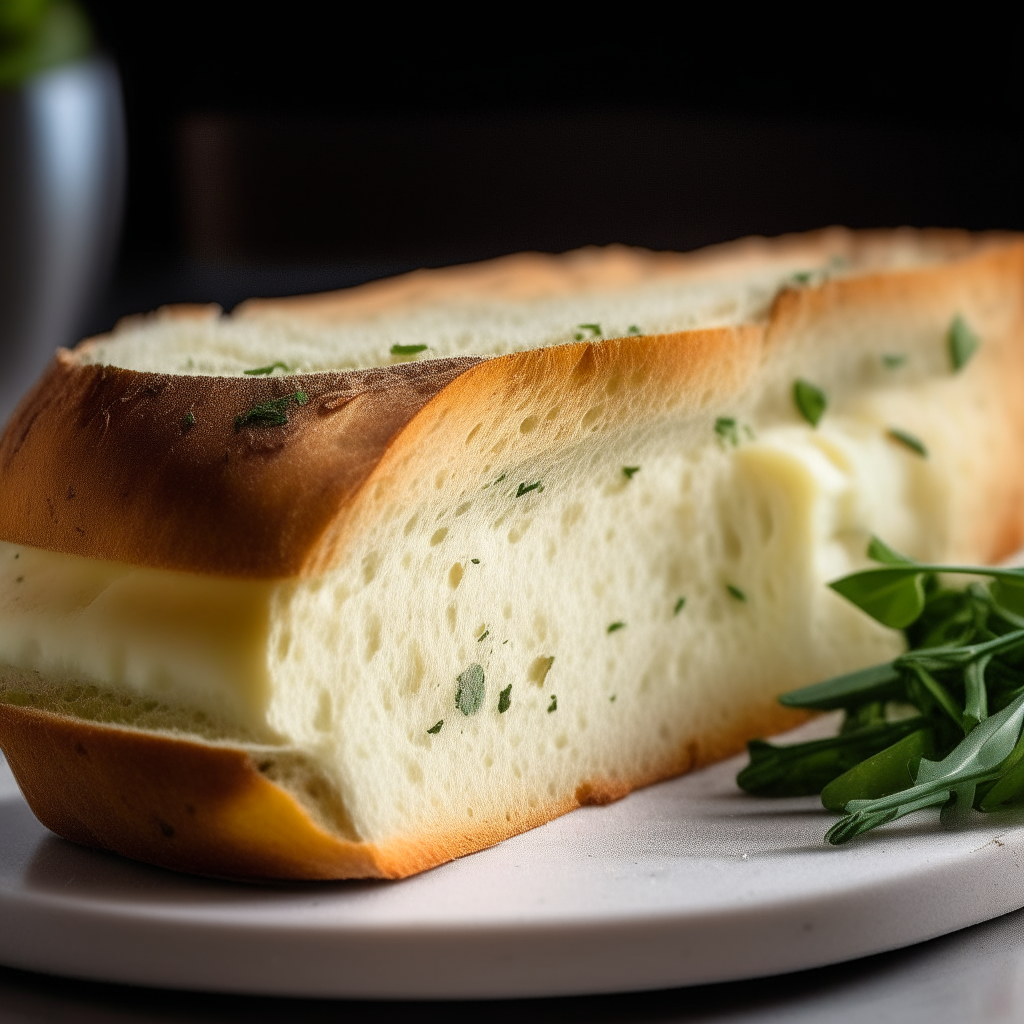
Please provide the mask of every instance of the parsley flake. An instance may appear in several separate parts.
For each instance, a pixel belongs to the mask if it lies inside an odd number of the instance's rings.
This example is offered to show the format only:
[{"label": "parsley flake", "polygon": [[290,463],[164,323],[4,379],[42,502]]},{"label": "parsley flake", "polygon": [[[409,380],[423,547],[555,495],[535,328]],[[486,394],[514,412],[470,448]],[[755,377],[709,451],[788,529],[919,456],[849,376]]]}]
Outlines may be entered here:
[{"label": "parsley flake", "polygon": [[614,694],[610,696],[609,701],[613,703],[616,701],[616,696],[618,696]]},{"label": "parsley flake", "polygon": [[[584,323],[577,326],[582,330],[591,332],[591,337],[598,337],[602,335],[602,331],[600,325],[596,323]],[[576,335],[577,340],[580,340],[583,336],[581,333]]]},{"label": "parsley flake", "polygon": [[793,399],[798,410],[807,422],[816,428],[827,407],[828,403],[826,394],[818,387],[803,379],[797,379],[793,386]]},{"label": "parsley flake", "polygon": [[194,413],[190,409],[184,416],[181,421],[181,429],[183,433],[187,433],[196,423],[196,419]]},{"label": "parsley flake", "polygon": [[234,423],[236,433],[246,426],[282,426],[288,423],[287,409],[293,403],[298,406],[302,406],[308,403],[309,399],[305,392],[298,390],[292,394],[269,400],[236,417]]},{"label": "parsley flake", "polygon": [[748,599],[744,591],[729,582],[726,586],[726,589],[730,596],[739,601],[744,602]]},{"label": "parsley flake", "polygon": [[511,705],[511,695],[512,684],[510,684],[499,693],[498,710],[499,714],[503,714],[508,710]]},{"label": "parsley flake", "polygon": [[886,369],[896,369],[902,367],[907,361],[907,355],[900,353],[882,354],[881,360]]},{"label": "parsley flake", "polygon": [[286,373],[289,371],[289,367],[283,362],[278,361],[263,367],[243,371],[244,375],[254,376],[259,375],[271,375],[275,369],[279,368]]},{"label": "parsley flake", "polygon": [[714,429],[720,440],[724,443],[730,443],[734,446],[738,446],[740,441],[740,435],[739,426],[735,417],[718,417],[715,422]]},{"label": "parsley flake", "polygon": [[547,713],[551,713],[557,710],[557,697],[553,693],[550,697],[550,703],[547,709]]},{"label": "parsley flake", "polygon": [[539,495],[543,490],[542,482],[538,481],[530,484],[520,483],[516,495],[517,498],[522,496],[532,491],[536,490]]},{"label": "parsley flake", "polygon": [[622,621],[617,621],[610,624],[607,628],[607,633],[610,634],[626,627],[626,623]]},{"label": "parsley flake", "polygon": [[485,629],[481,635],[477,637],[477,642],[480,642],[488,636],[489,636],[489,629]]},{"label": "parsley flake", "polygon": [[472,564],[480,564],[480,560],[477,558],[473,558],[470,560]]},{"label": "parsley flake", "polygon": [[887,432],[887,436],[896,441],[902,444],[921,457],[928,458],[928,452],[923,442],[914,435],[908,432],[898,428],[890,428]]},{"label": "parsley flake", "polygon": [[954,372],[960,371],[974,355],[980,344],[980,340],[971,330],[961,315],[957,314],[950,325],[947,335],[947,342],[950,361]]},{"label": "parsley flake", "polygon": [[636,325],[630,325],[627,332],[631,335],[638,335],[642,334],[640,327]]},{"label": "parsley flake", "polygon": [[455,700],[456,707],[467,717],[479,711],[485,697],[485,675],[482,665],[474,663],[457,676],[457,690]]},{"label": "parsley flake", "polygon": [[627,479],[631,479],[636,473],[640,471],[641,467],[637,466],[626,466],[628,467],[623,467],[622,471],[624,475]]},{"label": "parsley flake", "polygon": [[684,607],[686,602],[686,598],[684,596],[680,596],[674,606],[673,616],[678,615],[682,611]]},{"label": "parsley flake", "polygon": [[439,720],[435,725],[427,730],[428,734],[434,735],[438,734],[441,730],[445,720]]},{"label": "parsley flake", "polygon": [[396,356],[406,356],[415,355],[428,349],[427,344],[410,344],[406,345],[398,344],[393,344],[390,349],[390,354]]}]

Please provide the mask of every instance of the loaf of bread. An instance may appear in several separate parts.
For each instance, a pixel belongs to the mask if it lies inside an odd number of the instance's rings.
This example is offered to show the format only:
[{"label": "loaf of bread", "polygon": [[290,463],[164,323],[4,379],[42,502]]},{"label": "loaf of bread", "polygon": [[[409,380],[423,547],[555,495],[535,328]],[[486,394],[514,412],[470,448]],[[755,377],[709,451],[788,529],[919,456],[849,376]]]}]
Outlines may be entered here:
[{"label": "loaf of bread", "polygon": [[215,307],[166,308],[60,353],[16,411],[0,442],[0,744],[36,816],[60,836],[174,869],[244,878],[401,877],[487,846],[584,804],[600,803],[739,751],[747,738],[779,731],[796,720],[775,702],[777,693],[893,656],[903,639],[847,606],[825,583],[863,564],[870,535],[924,560],[996,560],[1019,547],[1024,533],[1024,244],[1019,237],[907,231],[860,234],[837,230],[678,255],[608,247],[555,256],[527,254],[449,270],[423,271],[333,294],[245,304],[228,317]]}]

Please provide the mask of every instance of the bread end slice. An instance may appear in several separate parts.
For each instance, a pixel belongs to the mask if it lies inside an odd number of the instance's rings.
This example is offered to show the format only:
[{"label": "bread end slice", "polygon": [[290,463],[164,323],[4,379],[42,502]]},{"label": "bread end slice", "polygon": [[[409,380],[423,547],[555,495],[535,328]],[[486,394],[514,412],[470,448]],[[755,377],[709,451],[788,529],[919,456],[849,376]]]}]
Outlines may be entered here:
[{"label": "bread end slice", "polygon": [[423,834],[378,845],[341,838],[318,824],[303,801],[265,776],[260,756],[241,748],[86,722],[39,709],[0,703],[0,746],[31,809],[42,824],[57,835],[88,847],[112,851],[138,861],[186,873],[245,880],[321,880],[406,877],[494,844],[582,806],[608,804],[645,785],[681,774],[739,752],[753,728],[767,725],[771,732],[797,724],[804,715],[781,707],[757,718],[722,735],[703,737],[646,777],[626,781],[595,778],[580,784],[572,797],[517,810],[504,818],[444,834]]}]

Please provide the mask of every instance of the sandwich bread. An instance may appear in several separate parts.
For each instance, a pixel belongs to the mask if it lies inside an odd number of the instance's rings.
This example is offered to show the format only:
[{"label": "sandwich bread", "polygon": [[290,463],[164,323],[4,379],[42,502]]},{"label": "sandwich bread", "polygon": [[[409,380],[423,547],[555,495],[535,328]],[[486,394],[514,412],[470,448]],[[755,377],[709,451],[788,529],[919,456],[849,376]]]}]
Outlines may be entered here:
[{"label": "sandwich bread", "polygon": [[328,295],[246,302],[228,317],[215,307],[169,307],[60,353],[14,414],[0,443],[0,746],[41,822],[70,839],[178,870],[247,878],[401,877],[482,848],[568,811],[704,765],[798,721],[774,701],[777,693],[892,657],[904,641],[832,594],[826,582],[864,565],[870,535],[927,562],[999,560],[1024,541],[1024,239],[948,232],[853,233],[835,229],[811,235],[746,241],[686,256],[609,247],[553,256],[526,254],[461,268],[425,271]]}]

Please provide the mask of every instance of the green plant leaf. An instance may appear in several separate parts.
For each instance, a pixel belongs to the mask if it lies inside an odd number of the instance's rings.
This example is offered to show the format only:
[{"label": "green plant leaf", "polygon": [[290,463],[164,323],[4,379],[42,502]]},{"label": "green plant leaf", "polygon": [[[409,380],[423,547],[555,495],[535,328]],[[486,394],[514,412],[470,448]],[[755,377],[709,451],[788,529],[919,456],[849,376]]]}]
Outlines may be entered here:
[{"label": "green plant leaf", "polygon": [[[821,792],[822,803],[827,810],[841,812],[850,801],[857,799],[876,799],[913,787],[915,780],[914,776],[922,758],[936,756],[934,732],[928,728],[917,728],[895,743],[856,765],[826,785]],[[918,718],[908,721],[921,725],[924,719]]]},{"label": "green plant leaf", "polygon": [[928,452],[926,447],[920,439],[908,431],[895,427],[891,427],[887,432],[888,436],[892,439],[903,445],[922,458],[928,458]]},{"label": "green plant leaf", "polygon": [[952,321],[947,334],[947,343],[950,362],[954,372],[959,372],[971,359],[980,345],[980,340],[971,330],[962,316],[958,313]]},{"label": "green plant leaf", "polygon": [[920,727],[920,720],[915,719],[878,726],[868,726],[825,739],[790,745],[774,745],[761,740],[748,743],[749,763],[737,776],[737,783],[743,790],[754,795],[776,797],[820,794],[822,788],[852,768]]},{"label": "green plant leaf", "polygon": [[1018,742],[1024,717],[1024,693],[1001,711],[989,717],[975,728],[944,758],[937,762],[922,757],[914,786],[906,790],[874,800],[852,800],[846,806],[847,816],[829,830],[825,839],[836,846],[878,825],[925,807],[945,803],[953,791],[996,777],[1003,762],[1009,758]]},{"label": "green plant leaf", "polygon": [[816,427],[821,419],[828,405],[828,400],[825,392],[813,384],[803,379],[797,379],[793,386],[793,399],[798,410],[807,422]]},{"label": "green plant leaf", "polygon": [[457,676],[457,688],[455,700],[456,707],[465,716],[470,716],[478,712],[483,704],[485,693],[485,674],[482,666],[474,663]]},{"label": "green plant leaf", "polygon": [[913,560],[891,548],[876,536],[872,535],[866,553],[868,558],[880,563],[888,565],[914,565]]},{"label": "green plant leaf", "polygon": [[782,694],[778,699],[783,706],[820,710],[832,710],[850,707],[876,701],[898,700],[905,696],[905,688],[900,674],[893,664],[889,662],[832,678],[823,682]]},{"label": "green plant leaf", "polygon": [[925,597],[921,570],[916,567],[900,567],[894,566],[866,570],[844,577],[829,584],[831,588],[881,623],[894,629],[904,629],[919,617],[925,606]]}]

